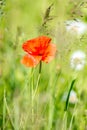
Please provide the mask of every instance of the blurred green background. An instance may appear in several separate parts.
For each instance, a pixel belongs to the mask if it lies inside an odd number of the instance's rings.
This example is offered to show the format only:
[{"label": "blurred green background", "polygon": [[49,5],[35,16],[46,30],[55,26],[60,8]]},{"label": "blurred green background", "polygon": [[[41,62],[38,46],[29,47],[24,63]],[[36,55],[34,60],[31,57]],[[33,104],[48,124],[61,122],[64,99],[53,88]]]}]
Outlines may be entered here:
[{"label": "blurred green background", "polygon": [[[0,0],[0,130],[60,130],[87,130],[87,63],[82,71],[73,71],[70,67],[70,57],[73,51],[80,50],[84,51],[86,55],[86,62],[87,60],[87,31],[81,36],[76,36],[66,32],[65,21],[79,19],[86,23],[87,23],[87,4],[86,0],[76,0],[78,1],[70,0],[14,0],[8,1],[10,0]],[[38,70],[39,66],[38,66],[32,70],[31,68],[28,68],[21,64],[21,60],[24,53],[22,46],[23,42],[29,39],[39,36],[40,35],[47,35],[52,38],[52,42],[56,44],[58,50],[58,54],[52,62],[48,64],[43,63],[41,76],[38,82]],[[76,77],[76,81],[73,89],[76,93],[78,97],[78,102],[74,104],[69,104],[68,110],[65,113],[64,109],[65,105],[65,101],[62,101],[62,97],[66,91],[68,93],[70,85]],[[44,20],[44,16],[48,8],[52,3],[53,5],[50,10],[49,15],[51,19],[46,22],[46,27],[42,28],[42,25]],[[33,109],[32,106],[32,92],[36,92],[35,96],[33,100]],[[38,90],[35,89],[38,84]],[[33,115],[31,114],[33,110]]]}]

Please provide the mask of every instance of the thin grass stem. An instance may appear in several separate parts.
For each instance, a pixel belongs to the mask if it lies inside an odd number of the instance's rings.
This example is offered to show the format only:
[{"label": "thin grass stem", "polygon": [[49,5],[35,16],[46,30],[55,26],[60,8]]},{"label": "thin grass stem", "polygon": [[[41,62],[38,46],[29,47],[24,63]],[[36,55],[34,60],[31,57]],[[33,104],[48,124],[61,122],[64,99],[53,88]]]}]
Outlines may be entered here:
[{"label": "thin grass stem", "polygon": [[69,102],[70,93],[73,87],[76,80],[75,78],[74,80],[72,80],[68,94],[66,101],[65,109],[63,110],[67,111],[68,106]]},{"label": "thin grass stem", "polygon": [[33,97],[34,89],[34,77],[33,68],[31,73],[33,73],[31,80],[31,106],[32,104],[31,112],[32,116],[31,114],[32,118],[31,117],[32,120],[32,130],[33,130],[34,118],[34,101]]},{"label": "thin grass stem", "polygon": [[69,129],[70,130],[72,129],[72,125],[74,117],[76,112],[76,109],[77,103],[74,108],[74,111],[71,118]]},{"label": "thin grass stem", "polygon": [[5,95],[5,91],[4,94],[4,102],[7,112],[11,126],[12,126],[12,130],[15,130],[15,128],[10,114],[9,107],[8,107]]},{"label": "thin grass stem", "polygon": [[41,74],[39,73],[37,81],[35,90],[33,94],[33,100],[35,98],[36,92],[37,92],[40,79]]},{"label": "thin grass stem", "polygon": [[3,130],[5,129],[5,119],[6,113],[5,100],[5,88],[4,88],[3,101]]},{"label": "thin grass stem", "polygon": [[63,118],[63,124],[62,122],[63,126],[62,124],[62,130],[67,130],[67,112],[65,111]]}]

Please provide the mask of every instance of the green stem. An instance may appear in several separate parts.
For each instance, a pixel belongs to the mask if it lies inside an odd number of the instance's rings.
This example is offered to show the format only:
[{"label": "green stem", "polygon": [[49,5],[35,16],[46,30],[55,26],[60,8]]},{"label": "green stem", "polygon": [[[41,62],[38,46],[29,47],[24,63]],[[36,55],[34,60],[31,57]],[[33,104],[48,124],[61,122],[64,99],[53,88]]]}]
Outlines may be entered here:
[{"label": "green stem", "polygon": [[[54,116],[54,100],[53,97],[51,97],[50,102],[49,102],[49,120],[48,120],[48,127],[47,130],[51,130],[52,129],[53,117]],[[51,95],[52,96],[52,95]]]},{"label": "green stem", "polygon": [[37,81],[35,90],[33,94],[33,100],[35,97],[36,93],[38,89],[38,87],[40,80],[40,75],[41,77],[40,72],[37,80]]},{"label": "green stem", "polygon": [[69,102],[70,93],[76,80],[75,78],[74,80],[72,80],[68,94],[66,101],[65,109],[63,110],[67,111],[68,106]]},{"label": "green stem", "polygon": [[12,118],[10,112],[9,107],[8,107],[5,95],[5,90],[4,92],[4,102],[7,112],[11,126],[12,126],[12,130],[16,130],[15,129]]},{"label": "green stem", "polygon": [[39,70],[39,75],[41,73],[42,63],[42,61],[40,61]]},{"label": "green stem", "polygon": [[6,113],[5,100],[5,88],[4,88],[3,101],[3,130],[5,129],[5,119]]},{"label": "green stem", "polygon": [[[34,117],[34,102],[33,97],[34,89],[33,91],[34,87],[34,77],[33,76],[35,75],[32,75],[31,82],[31,96],[32,108],[31,112],[32,114],[32,127],[33,129]],[[33,69],[32,72],[33,74]]]}]

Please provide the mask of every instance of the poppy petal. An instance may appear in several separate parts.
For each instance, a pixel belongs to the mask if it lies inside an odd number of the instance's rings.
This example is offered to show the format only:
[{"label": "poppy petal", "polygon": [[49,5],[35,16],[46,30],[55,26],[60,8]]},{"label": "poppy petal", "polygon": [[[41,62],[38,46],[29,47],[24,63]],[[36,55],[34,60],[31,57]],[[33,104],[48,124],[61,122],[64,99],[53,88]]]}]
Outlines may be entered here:
[{"label": "poppy petal", "polygon": [[55,44],[49,44],[49,45],[46,49],[44,54],[42,58],[43,61],[47,63],[51,61],[54,57],[56,53],[56,49],[57,51],[56,46]]},{"label": "poppy petal", "polygon": [[47,47],[51,40],[52,39],[46,36],[40,36],[38,39],[40,46],[41,50],[42,48],[45,49]]},{"label": "poppy petal", "polygon": [[25,51],[29,53],[30,54],[34,55],[38,55],[39,51],[43,50],[42,51],[45,49],[46,49],[46,48],[50,42],[51,40],[52,39],[46,36],[40,36],[40,37],[29,40],[24,43],[22,47],[24,50]]},{"label": "poppy petal", "polygon": [[33,56],[28,54],[24,56],[22,60],[21,59],[22,64],[26,65],[28,67],[35,67],[40,61],[42,57],[40,56]]}]

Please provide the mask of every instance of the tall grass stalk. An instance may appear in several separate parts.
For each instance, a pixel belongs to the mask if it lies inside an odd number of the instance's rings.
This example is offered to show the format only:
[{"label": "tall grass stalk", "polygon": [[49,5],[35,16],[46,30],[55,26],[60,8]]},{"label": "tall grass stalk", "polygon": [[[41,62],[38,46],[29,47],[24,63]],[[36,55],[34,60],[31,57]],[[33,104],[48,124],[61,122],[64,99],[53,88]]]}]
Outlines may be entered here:
[{"label": "tall grass stalk", "polygon": [[77,105],[76,103],[73,111],[73,112],[70,123],[69,128],[69,130],[72,130],[73,120],[75,115],[77,111],[76,110]]},{"label": "tall grass stalk", "polygon": [[52,128],[53,119],[54,113],[54,104],[53,97],[51,97],[49,103],[49,111],[48,116],[49,114],[48,121],[48,126],[47,130],[51,130]]},{"label": "tall grass stalk", "polygon": [[41,75],[41,73],[39,73],[38,78],[36,84],[35,90],[34,91],[32,99],[33,98],[34,99],[37,92],[40,79]]},{"label": "tall grass stalk", "polygon": [[31,87],[30,85],[31,89],[31,111],[32,115],[31,113],[32,118],[31,116],[32,124],[32,128],[33,130],[34,118],[34,101],[33,97],[34,89],[34,75],[33,76],[32,73],[35,74],[32,72],[35,70],[32,69],[31,73],[32,77],[30,81],[31,81]]},{"label": "tall grass stalk", "polygon": [[6,112],[5,99],[5,88],[4,88],[3,101],[3,130],[5,130],[5,122]]},{"label": "tall grass stalk", "polygon": [[[31,79],[31,103],[32,105],[31,106],[32,106],[32,130],[35,122],[35,113],[34,113],[34,108],[35,108],[35,100],[37,99],[35,98],[37,93],[38,87],[39,86],[40,76],[41,76],[41,63],[40,63],[39,73],[37,78],[37,80],[35,84],[35,81],[34,79],[35,77],[33,72],[34,70],[32,72],[33,74]],[[36,85],[35,85],[36,84]]]},{"label": "tall grass stalk", "polygon": [[5,129],[5,122],[6,116],[6,112],[7,110],[7,114],[9,118],[10,124],[11,124],[12,130],[15,130],[15,127],[13,122],[12,117],[10,113],[10,110],[7,103],[6,98],[6,93],[4,88],[4,103],[3,108],[4,106],[3,111],[4,116],[3,119],[3,130]]},{"label": "tall grass stalk", "polygon": [[75,78],[74,81],[73,79],[70,85],[70,87],[66,101],[65,109],[63,110],[67,111],[68,107],[70,94],[74,84],[76,80]]},{"label": "tall grass stalk", "polygon": [[67,111],[65,112],[64,113],[62,124],[62,129],[60,130],[67,130]]}]

